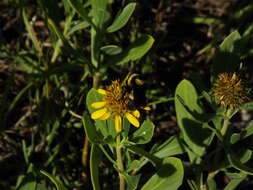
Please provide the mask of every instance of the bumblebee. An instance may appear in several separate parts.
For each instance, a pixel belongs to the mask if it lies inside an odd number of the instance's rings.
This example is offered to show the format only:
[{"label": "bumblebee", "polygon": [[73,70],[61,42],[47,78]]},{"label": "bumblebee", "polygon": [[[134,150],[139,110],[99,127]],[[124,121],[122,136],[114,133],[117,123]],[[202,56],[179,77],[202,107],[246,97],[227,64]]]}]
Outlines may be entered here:
[{"label": "bumblebee", "polygon": [[135,110],[140,108],[145,107],[146,102],[144,86],[144,81],[140,79],[140,78],[139,74],[135,74],[135,73],[133,74],[128,74],[126,78],[123,80],[122,85],[122,86],[124,93],[128,93],[129,95],[129,99],[128,104],[127,106],[129,110]]}]

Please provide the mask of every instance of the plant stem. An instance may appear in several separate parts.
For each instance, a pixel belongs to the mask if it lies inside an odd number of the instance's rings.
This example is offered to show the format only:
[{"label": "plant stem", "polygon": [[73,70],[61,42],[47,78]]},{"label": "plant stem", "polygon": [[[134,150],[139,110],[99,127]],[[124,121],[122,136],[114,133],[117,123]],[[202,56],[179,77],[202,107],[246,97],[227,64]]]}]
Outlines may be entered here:
[{"label": "plant stem", "polygon": [[[218,142],[217,152],[215,156],[214,161],[215,165],[217,165],[221,158],[222,143],[224,142],[224,139],[226,135],[229,125],[229,121],[233,114],[233,110],[229,109],[225,112],[225,119],[224,119],[222,127],[220,131],[221,138],[222,142]],[[211,179],[215,177],[215,176],[219,171],[219,169],[218,169],[214,171],[209,173],[208,175],[208,179]]]},{"label": "plant stem", "polygon": [[84,140],[84,143],[82,155],[82,163],[85,168],[89,167],[88,166],[88,158],[89,146],[89,142],[87,136],[86,136]]},{"label": "plant stem", "polygon": [[230,109],[228,109],[225,114],[226,118],[224,119],[223,124],[221,131],[221,135],[224,137],[226,134],[229,124],[229,120],[231,116],[232,110]]},{"label": "plant stem", "polygon": [[116,167],[117,163],[115,161],[108,153],[104,148],[103,145],[100,144],[99,146],[100,148],[103,152],[109,161],[112,162]]},{"label": "plant stem", "polygon": [[[120,140],[120,135],[118,135],[116,141],[116,147],[117,163],[118,168],[120,171],[124,171],[123,160],[122,161],[121,147],[120,143],[121,139]],[[119,183],[120,187],[119,189],[121,190],[125,190],[125,180],[122,174],[119,171]]]},{"label": "plant stem", "polygon": [[[89,141],[87,137],[88,136],[85,136],[83,148],[82,155],[82,163],[85,168],[89,167],[88,166],[88,157],[89,153],[88,155],[89,151]],[[100,81],[100,76],[99,74],[95,74],[93,77],[93,88],[97,89],[99,87]]]}]

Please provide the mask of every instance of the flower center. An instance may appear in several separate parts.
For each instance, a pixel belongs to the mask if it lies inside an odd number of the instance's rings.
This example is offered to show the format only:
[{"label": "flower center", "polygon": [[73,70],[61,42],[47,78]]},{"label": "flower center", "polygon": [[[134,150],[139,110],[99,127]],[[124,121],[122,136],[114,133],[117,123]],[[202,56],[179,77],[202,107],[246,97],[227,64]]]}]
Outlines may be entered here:
[{"label": "flower center", "polygon": [[114,114],[121,114],[119,115],[126,113],[128,109],[127,108],[128,102],[130,98],[129,97],[130,93],[127,92],[122,85],[118,80],[115,80],[114,82],[113,80],[111,85],[107,87],[107,92],[105,96],[104,95],[104,100],[106,103],[108,110]]}]

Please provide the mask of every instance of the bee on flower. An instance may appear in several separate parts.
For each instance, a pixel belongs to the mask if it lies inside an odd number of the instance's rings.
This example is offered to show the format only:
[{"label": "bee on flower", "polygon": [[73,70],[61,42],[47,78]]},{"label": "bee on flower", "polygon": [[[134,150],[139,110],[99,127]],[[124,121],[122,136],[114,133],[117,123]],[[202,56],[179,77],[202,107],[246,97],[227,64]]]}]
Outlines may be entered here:
[{"label": "bee on flower", "polygon": [[[143,105],[143,100],[140,105],[137,102],[138,98],[138,89],[142,89],[143,81],[139,79],[138,74],[130,74],[122,81],[116,80],[112,81],[111,85],[107,86],[106,89],[98,89],[97,92],[103,95],[103,100],[99,102],[95,102],[91,104],[91,108],[92,107],[99,110],[92,113],[91,116],[92,119],[106,120],[111,117],[114,119],[116,132],[122,132],[122,119],[125,117],[133,126],[138,127],[140,126],[139,117],[140,119],[140,109],[149,110],[151,109]],[[146,96],[142,96],[143,99]],[[139,92],[140,94],[144,92]]]},{"label": "bee on flower", "polygon": [[218,79],[215,81],[214,86],[212,89],[212,93],[216,99],[219,104],[224,108],[233,108],[231,109],[237,108],[242,105],[249,101],[249,99],[247,95],[246,89],[242,81],[237,75],[236,73],[222,73],[218,75]]}]

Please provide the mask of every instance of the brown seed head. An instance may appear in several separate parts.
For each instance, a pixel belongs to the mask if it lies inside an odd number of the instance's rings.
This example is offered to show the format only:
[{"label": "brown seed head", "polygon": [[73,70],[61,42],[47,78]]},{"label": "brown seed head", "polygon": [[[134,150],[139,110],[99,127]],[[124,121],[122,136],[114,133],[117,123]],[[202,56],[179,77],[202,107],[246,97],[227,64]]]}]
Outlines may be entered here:
[{"label": "brown seed head", "polygon": [[237,73],[222,73],[217,77],[219,78],[215,81],[214,86],[212,89],[212,93],[215,97],[218,103],[224,108],[236,108],[242,105],[248,101],[250,100],[247,96],[246,90],[243,84],[242,85],[242,80],[235,74]]}]

